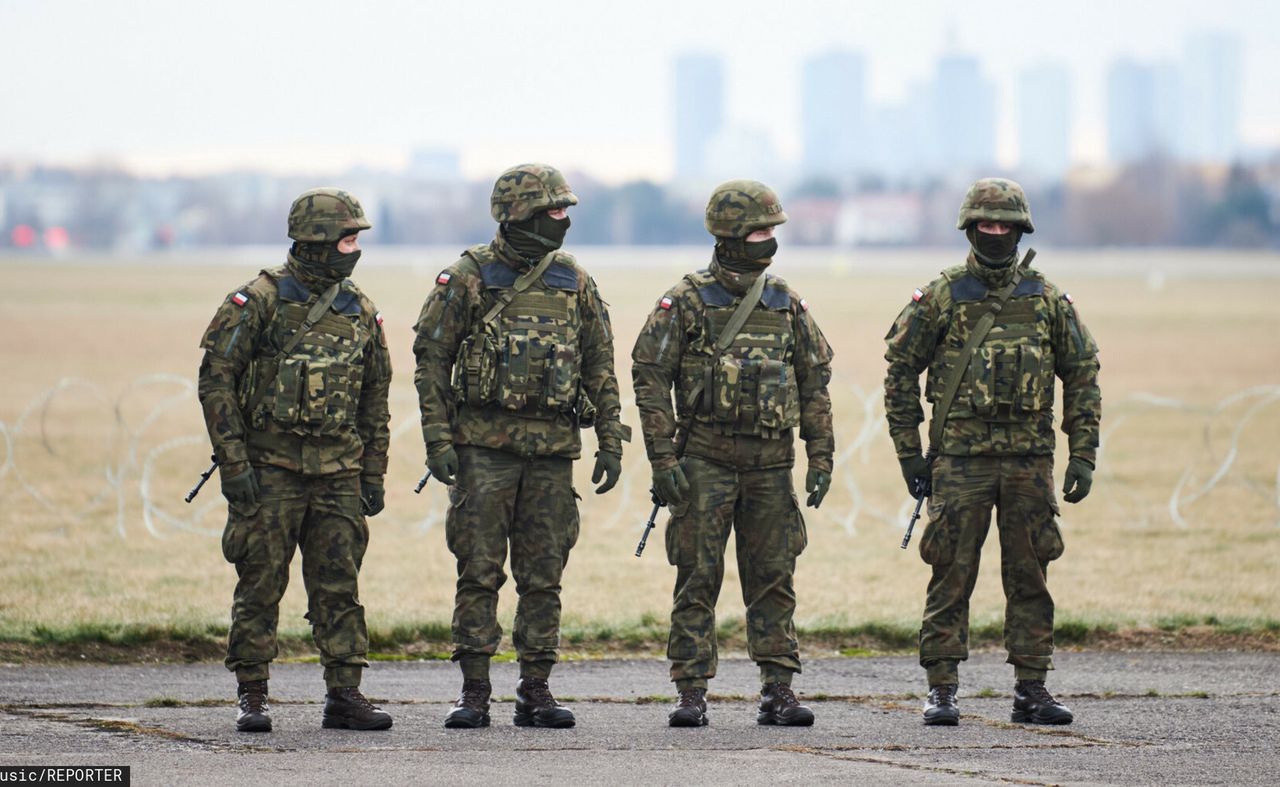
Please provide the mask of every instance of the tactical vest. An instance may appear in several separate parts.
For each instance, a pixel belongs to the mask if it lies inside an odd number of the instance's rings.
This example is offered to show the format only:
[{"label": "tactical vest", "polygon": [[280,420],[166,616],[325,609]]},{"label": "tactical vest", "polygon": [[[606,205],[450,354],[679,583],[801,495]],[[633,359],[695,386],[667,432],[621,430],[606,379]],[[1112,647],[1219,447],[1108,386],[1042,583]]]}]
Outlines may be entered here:
[{"label": "tactical vest", "polygon": [[[1055,360],[1050,330],[1051,320],[1042,279],[1026,276],[1018,285],[996,319],[984,342],[976,348],[953,402],[950,418],[975,418],[996,422],[1025,422],[1034,420],[1039,412],[1053,408]],[[944,272],[949,285],[953,306],[949,327],[929,367],[926,388],[926,399],[935,404],[941,399],[949,374],[959,361],[962,349],[976,323],[990,308],[987,286],[961,266]]]},{"label": "tactical vest", "polygon": [[[578,306],[578,274],[573,265],[556,258],[534,285],[516,295],[492,322],[480,321],[461,343],[454,367],[452,386],[457,403],[472,407],[495,406],[529,417],[548,419],[574,411],[579,403],[581,384],[579,342],[581,327]],[[481,278],[490,297],[485,299],[481,309],[486,312],[501,291],[512,290],[519,273],[498,259],[487,245],[469,248],[458,269]]]},{"label": "tactical vest", "polygon": [[795,334],[787,289],[767,280],[759,306],[754,309],[728,349],[721,356],[714,346],[736,308],[736,299],[707,269],[684,277],[695,289],[702,304],[700,337],[692,343],[682,358],[676,389],[681,418],[692,417],[723,435],[742,434],[775,439],[800,423],[799,391],[792,362]]},{"label": "tactical vest", "polygon": [[[335,434],[354,428],[364,374],[364,349],[376,329],[373,315],[363,314],[358,292],[344,287],[321,319],[307,332],[289,355],[281,359],[275,381],[263,380],[267,388],[259,404],[249,416],[255,429],[265,429],[274,426],[288,432],[306,436]],[[300,328],[310,308],[313,295],[306,287],[281,269],[266,272],[276,282],[277,302],[264,333],[265,338],[241,382],[241,405],[249,402],[270,360]]]}]

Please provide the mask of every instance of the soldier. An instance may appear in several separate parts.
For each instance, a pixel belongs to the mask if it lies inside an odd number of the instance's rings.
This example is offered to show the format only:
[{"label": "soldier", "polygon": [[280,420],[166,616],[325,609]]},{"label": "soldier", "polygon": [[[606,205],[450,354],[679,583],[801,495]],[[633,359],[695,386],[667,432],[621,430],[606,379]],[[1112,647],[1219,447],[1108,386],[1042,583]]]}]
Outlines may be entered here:
[{"label": "soldier", "polygon": [[224,556],[237,570],[226,666],[239,680],[239,731],[269,731],[268,686],[269,664],[277,654],[278,607],[287,585],[292,555],[300,547],[310,621],[328,689],[323,718],[324,728],[387,729],[393,724],[390,715],[372,705],[359,690],[368,644],[364,610],[358,599],[357,579],[369,536],[366,518],[382,511],[389,436],[388,390],[392,372],[381,317],[372,303],[348,278],[361,254],[356,233],[371,227],[358,201],[344,190],[322,187],[305,192],[294,201],[288,217],[288,235],[294,242],[284,265],[263,270],[258,277],[230,293],[203,336],[198,392],[230,511],[222,542]]},{"label": "soldier", "polygon": [[559,648],[560,577],[580,531],[575,491],[572,486],[572,462],[582,454],[579,430],[594,423],[598,444],[592,481],[599,495],[611,490],[620,476],[622,443],[630,439],[630,428],[622,425],[608,312],[593,280],[561,246],[571,222],[565,209],[579,201],[558,169],[542,164],[522,164],[501,174],[491,194],[491,214],[500,225],[492,243],[472,247],[437,277],[415,327],[416,382],[430,474],[450,487],[445,540],[457,560],[458,578],[452,628],[454,654],[463,674],[462,694],[445,719],[446,728],[471,728],[489,725],[489,664],[502,636],[495,612],[508,546],[518,598],[513,637],[520,667],[514,722],[517,726],[573,727],[574,713],[555,701],[547,683]]},{"label": "soldier", "polygon": [[[1053,601],[1046,585],[1047,565],[1064,552],[1052,479],[1054,376],[1063,384],[1063,431],[1068,435],[1070,454],[1063,490],[1066,501],[1076,504],[1089,493],[1099,436],[1101,410],[1098,349],[1067,294],[1027,265],[1034,251],[1019,261],[1018,240],[1034,230],[1023,188],[1008,179],[988,178],[973,183],[961,206],[957,228],[966,232],[971,248],[967,260],[913,294],[886,337],[885,407],[890,431],[910,494],[927,493],[929,520],[919,546],[922,558],[932,567],[920,637],[920,663],[927,671],[930,691],[924,712],[925,724],[957,725],[958,662],[968,658],[968,604],[977,577],[980,552],[996,507],[1006,605],[1005,644],[1016,678],[1013,722],[1068,724],[1073,714],[1044,688],[1053,650]],[[928,457],[923,456],[918,426],[923,420],[918,377],[928,370],[925,397],[933,406]]]},{"label": "soldier", "polygon": [[717,668],[715,608],[723,578],[725,549],[731,528],[735,530],[739,568],[747,620],[748,653],[759,665],[763,687],[757,720],[761,724],[811,726],[815,716],[791,691],[792,675],[802,670],[793,618],[796,600],[793,581],[795,560],[807,543],[805,524],[792,484],[794,426],[806,442],[808,506],[818,507],[830,486],[834,444],[828,384],[833,353],[810,313],[808,304],[781,279],[765,273],[778,247],[773,228],[788,220],[775,193],[762,183],[738,179],[717,186],[706,208],[705,226],[717,241],[710,268],[686,275],[657,302],[633,349],[633,380],[656,494],[672,508],[665,539],[669,562],[677,567],[668,655],[680,699],[668,718],[671,727],[706,725],[706,689]]}]

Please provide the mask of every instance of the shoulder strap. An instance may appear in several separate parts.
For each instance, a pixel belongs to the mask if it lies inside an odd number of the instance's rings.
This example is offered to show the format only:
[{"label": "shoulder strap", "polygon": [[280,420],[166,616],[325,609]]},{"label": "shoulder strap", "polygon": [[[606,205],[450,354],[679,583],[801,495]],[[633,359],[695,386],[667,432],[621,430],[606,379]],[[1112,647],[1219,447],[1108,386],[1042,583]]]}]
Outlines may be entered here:
[{"label": "shoulder strap", "polygon": [[341,282],[332,284],[311,308],[302,323],[278,353],[274,355],[268,363],[249,401],[246,411],[251,412],[255,410],[265,396],[267,390],[278,374],[280,362],[292,352],[304,337],[324,315],[337,297]]},{"label": "shoulder strap", "polygon": [[500,314],[514,299],[516,295],[524,291],[543,275],[550,265],[554,258],[556,253],[553,251],[544,256],[537,266],[523,274],[514,282],[512,288],[499,294],[495,302],[482,318],[482,323],[487,324],[492,323]]},{"label": "shoulder strap", "polygon": [[941,449],[941,441],[946,421],[962,380],[969,367],[970,360],[978,345],[982,343],[993,326],[997,315],[1003,308],[1022,279],[1022,271],[1036,255],[1033,249],[1028,251],[1009,283],[997,291],[988,311],[981,316],[962,349],[956,364],[951,370],[946,380],[942,397],[934,411],[929,431],[929,453],[934,454]]},{"label": "shoulder strap", "polygon": [[765,284],[766,274],[762,272],[753,282],[715,342],[717,353],[721,354],[728,350],[739,333],[756,305],[760,300]]}]

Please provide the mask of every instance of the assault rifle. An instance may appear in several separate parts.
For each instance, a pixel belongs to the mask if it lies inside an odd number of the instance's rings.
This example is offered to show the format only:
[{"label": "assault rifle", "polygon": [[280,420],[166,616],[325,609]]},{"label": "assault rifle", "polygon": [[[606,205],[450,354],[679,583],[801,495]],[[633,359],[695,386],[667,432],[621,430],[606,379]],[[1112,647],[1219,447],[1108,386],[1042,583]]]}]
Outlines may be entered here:
[{"label": "assault rifle", "polygon": [[[655,526],[659,509],[668,504],[658,494],[656,487],[651,487],[650,490],[653,507],[635,552],[637,558],[641,557],[646,545],[648,537]],[[693,411],[691,410],[687,419],[682,423],[678,424],[678,433],[675,453],[677,461],[683,457],[693,423]],[[699,390],[693,408],[694,410],[700,405],[703,391]]]},{"label": "assault rifle", "polygon": [[[905,550],[910,542],[915,524],[919,519],[922,506],[926,498],[930,496],[932,491],[930,481],[922,478],[916,478],[913,496],[916,500],[916,505],[907,527],[900,547]],[[927,464],[930,468],[938,452],[932,445],[924,457]]]},{"label": "assault rifle", "polygon": [[219,464],[217,457],[211,455],[212,464],[205,472],[201,474],[198,481],[184,499],[186,503],[190,504],[198,494],[203,486],[215,472]]}]

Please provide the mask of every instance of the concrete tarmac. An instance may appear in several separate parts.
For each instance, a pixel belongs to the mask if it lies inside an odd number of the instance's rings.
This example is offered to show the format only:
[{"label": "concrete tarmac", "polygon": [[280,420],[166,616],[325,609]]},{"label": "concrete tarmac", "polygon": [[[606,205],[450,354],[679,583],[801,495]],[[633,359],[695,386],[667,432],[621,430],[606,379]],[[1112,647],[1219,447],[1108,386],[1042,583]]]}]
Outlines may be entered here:
[{"label": "concrete tarmac", "polygon": [[512,727],[515,664],[494,664],[493,727],[479,730],[445,730],[440,723],[461,682],[455,664],[436,662],[375,664],[366,674],[362,690],[395,717],[394,727],[386,732],[327,731],[319,727],[324,689],[318,664],[287,664],[274,666],[271,685],[274,731],[263,735],[234,732],[234,678],[216,664],[0,666],[0,765],[130,765],[133,785],[535,783],[582,784],[777,784],[831,782],[869,784],[1272,784],[1280,734],[1280,706],[1272,677],[1280,673],[1280,653],[1060,653],[1048,686],[1077,716],[1070,727],[1041,727],[1010,723],[1012,670],[998,654],[979,654],[962,666],[961,725],[952,729],[922,726],[923,672],[911,657],[819,659],[809,662],[794,687],[818,717],[812,729],[756,726],[757,668],[747,660],[725,659],[711,689],[708,727],[689,730],[665,726],[673,689],[660,660],[573,661],[558,665],[551,685],[559,699],[574,709],[579,725],[566,731]]}]

